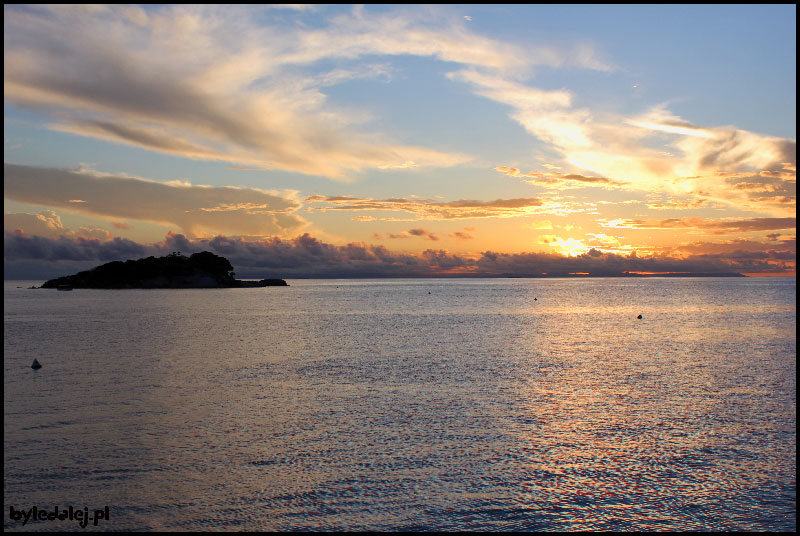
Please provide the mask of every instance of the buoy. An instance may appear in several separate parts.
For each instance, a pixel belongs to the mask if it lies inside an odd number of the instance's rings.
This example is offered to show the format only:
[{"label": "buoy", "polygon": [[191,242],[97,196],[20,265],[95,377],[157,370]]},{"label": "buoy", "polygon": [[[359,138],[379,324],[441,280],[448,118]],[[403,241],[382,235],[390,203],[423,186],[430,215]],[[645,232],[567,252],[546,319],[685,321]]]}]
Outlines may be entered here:
[{"label": "buoy", "polygon": [[38,361],[39,360],[35,359],[34,360],[31,366],[32,369],[37,370],[43,367],[42,366]]},{"label": "buoy", "polygon": [[637,319],[641,319],[643,318],[641,314],[640,313],[637,317]]}]

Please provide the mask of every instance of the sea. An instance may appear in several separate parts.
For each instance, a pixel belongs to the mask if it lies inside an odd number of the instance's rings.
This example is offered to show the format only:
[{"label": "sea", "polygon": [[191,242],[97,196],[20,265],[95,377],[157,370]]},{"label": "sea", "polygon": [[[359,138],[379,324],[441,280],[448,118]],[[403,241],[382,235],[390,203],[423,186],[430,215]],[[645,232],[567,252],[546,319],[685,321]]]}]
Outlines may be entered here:
[{"label": "sea", "polygon": [[27,288],[42,281],[4,282],[4,531],[795,531],[796,523],[796,278],[649,278],[288,280],[290,287],[174,290],[52,290]]}]

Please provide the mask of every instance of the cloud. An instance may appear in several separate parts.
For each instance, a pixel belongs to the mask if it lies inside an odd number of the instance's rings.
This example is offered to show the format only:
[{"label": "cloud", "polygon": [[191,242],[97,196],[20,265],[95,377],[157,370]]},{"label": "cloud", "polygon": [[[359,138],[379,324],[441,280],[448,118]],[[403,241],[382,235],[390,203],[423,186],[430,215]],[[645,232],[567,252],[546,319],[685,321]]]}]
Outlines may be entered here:
[{"label": "cloud", "polygon": [[625,186],[625,183],[602,177],[587,176],[578,174],[568,174],[550,171],[546,172],[536,172],[532,171],[524,174],[517,168],[505,166],[499,166],[494,169],[511,177],[515,177],[532,178],[527,183],[548,188],[555,188],[559,189],[574,188],[593,186],[597,186],[605,188],[620,188]]},{"label": "cloud", "polygon": [[411,229],[407,232],[411,235],[414,236],[424,237],[428,239],[428,240],[437,241],[439,240],[438,236],[431,232],[425,229],[421,228],[414,228],[416,229]]},{"label": "cloud", "polygon": [[790,238],[779,242],[764,243],[752,240],[738,239],[722,242],[708,242],[700,241],[682,245],[672,249],[669,253],[677,257],[700,260],[719,260],[738,266],[740,271],[745,273],[772,272],[796,272],[796,238]]},{"label": "cloud", "polygon": [[[422,237],[434,241],[438,241],[439,237],[434,233],[423,228],[416,228],[400,233],[386,233],[386,239],[407,239],[417,237]],[[375,238],[382,240],[383,238],[379,233],[375,233]]]},{"label": "cloud", "polygon": [[83,119],[78,117],[70,119],[68,123],[50,125],[51,129],[63,132],[123,143],[172,154],[178,154],[185,157],[204,160],[228,160],[220,156],[211,146],[202,146],[188,141],[166,131],[141,125],[128,125],[107,120]]},{"label": "cloud", "polygon": [[[358,128],[365,120],[365,113],[332,105],[323,89],[352,80],[391,77],[388,58],[411,55],[461,65],[464,74],[454,76],[473,81],[487,73],[524,76],[537,67],[575,67],[605,71],[616,69],[589,43],[579,43],[565,50],[547,46],[520,46],[475,34],[467,20],[445,7],[398,7],[386,12],[356,6],[348,13],[329,17],[321,24],[307,25],[301,16],[273,15],[269,6],[172,5],[168,6],[8,6],[4,8],[4,93],[6,100],[54,117],[53,129],[195,159],[229,162],[236,167],[286,170],[341,179],[368,169],[394,169],[456,166],[472,159],[469,155],[404,144]],[[538,92],[533,98],[563,100],[564,92]],[[363,61],[382,55],[382,61],[363,65]]]},{"label": "cloud", "polygon": [[587,122],[590,116],[588,111],[571,109],[574,94],[566,90],[543,90],[513,81],[495,73],[480,72],[473,69],[463,69],[448,74],[451,79],[467,83],[478,94],[506,105],[512,108],[511,117],[521,124],[528,132],[538,138],[559,148],[570,147],[590,148],[593,144]]},{"label": "cloud", "polygon": [[55,238],[66,232],[58,214],[52,210],[48,210],[38,214],[18,213],[4,213],[4,229],[18,229],[23,230],[27,233],[46,237]]},{"label": "cloud", "polygon": [[105,229],[83,226],[76,230],[65,228],[59,215],[55,211],[47,210],[38,214],[18,213],[4,213],[4,229],[11,230],[19,230],[29,234],[52,238],[57,238],[62,236],[104,240],[112,240],[112,235]]},{"label": "cloud", "polygon": [[[186,183],[167,184],[138,178],[113,176],[86,172],[4,164],[4,198],[24,203],[59,208],[72,212],[109,218],[145,221],[177,226],[191,236],[224,232],[253,235],[280,235],[296,231],[306,225],[306,221],[294,213],[300,206],[291,193],[282,194],[251,188],[196,186]],[[70,198],[79,196],[82,203],[71,203]]]},{"label": "cloud", "polygon": [[676,153],[663,156],[651,155],[649,160],[655,165],[654,170],[661,169],[661,176],[644,176],[643,185],[675,194],[689,194],[739,209],[775,215],[795,213],[796,207],[796,144],[794,140],[764,136],[732,127],[698,127],[661,109],[657,108],[649,114],[656,117],[649,123],[632,123],[642,129],[643,143],[653,138],[652,133],[667,132],[666,144]]},{"label": "cloud", "polygon": [[[469,84],[477,94],[510,107],[509,115],[531,134],[560,154],[569,173],[530,172],[533,185],[564,189],[573,181],[573,185],[615,187],[682,196],[691,195],[738,208],[773,215],[793,213],[796,209],[796,144],[794,140],[761,135],[730,126],[706,127],[698,126],[669,112],[665,106],[656,106],[636,117],[593,113],[588,109],[574,107],[575,96],[568,90],[545,90],[521,83],[501,73],[466,68],[450,73],[451,78]],[[501,165],[497,170],[513,176],[525,176],[516,168]]]},{"label": "cloud", "polygon": [[123,260],[140,257],[150,252],[152,248],[129,240],[116,237],[106,240],[94,238],[61,236],[57,238],[51,238],[39,236],[32,236],[20,231],[12,231],[4,230],[4,258],[11,261],[22,260],[53,261],[100,261]]},{"label": "cloud", "polygon": [[688,245],[676,255],[639,256],[634,252],[626,256],[594,249],[570,257],[549,253],[501,253],[486,251],[477,256],[453,254],[445,250],[428,249],[417,255],[392,251],[382,246],[353,243],[340,246],[325,243],[307,233],[287,240],[275,237],[257,241],[219,235],[212,238],[193,239],[171,231],[161,243],[140,244],[124,239],[101,240],[76,237],[49,238],[29,235],[19,231],[6,231],[4,243],[5,276],[10,279],[29,278],[34,272],[47,279],[90,268],[104,262],[165,255],[175,250],[187,254],[203,251],[210,251],[228,258],[234,266],[239,277],[252,278],[275,277],[421,277],[442,275],[513,276],[565,275],[572,273],[590,273],[594,275],[618,275],[626,271],[653,272],[775,272],[783,269],[792,270],[795,262],[794,241],[779,246],[763,244],[761,249],[741,243]]},{"label": "cloud", "polygon": [[672,198],[662,203],[648,203],[647,207],[654,210],[692,210],[701,209],[709,206],[709,201],[701,198],[689,199],[684,199]]},{"label": "cloud", "polygon": [[757,218],[741,219],[711,220],[700,218],[671,218],[673,219],[647,220],[619,219],[611,220],[597,220],[601,226],[611,228],[664,229],[700,229],[713,234],[723,234],[790,229],[796,229],[796,218]]},{"label": "cloud", "polygon": [[669,250],[671,254],[682,257],[689,255],[705,255],[728,256],[743,252],[749,255],[753,253],[764,254],[773,258],[784,257],[787,252],[793,256],[796,251],[796,238],[788,238],[776,244],[773,240],[767,243],[739,238],[726,241],[716,242],[698,241],[678,246]]},{"label": "cloud", "polygon": [[212,239],[188,241],[183,237],[175,235],[168,236],[165,242],[166,248],[180,246],[182,251],[198,251],[207,249],[229,258],[236,268],[237,274],[251,274],[257,277],[272,275],[276,277],[302,276],[307,277],[392,277],[433,275],[438,271],[424,256],[393,252],[382,246],[353,243],[340,246],[325,243],[307,233],[289,240],[275,238],[259,241],[248,241],[238,238],[218,236]]},{"label": "cloud", "polygon": [[[416,228],[400,233],[386,233],[386,239],[407,239],[415,237],[419,237],[434,241],[440,241],[439,235],[438,235],[424,228]],[[448,233],[448,237],[458,240],[470,240],[474,237],[466,231],[474,231],[473,227],[467,227],[461,231],[457,231],[452,233]],[[374,233],[373,237],[378,240],[383,240],[384,236],[378,233]]]},{"label": "cloud", "polygon": [[790,251],[786,255],[786,259],[771,258],[767,256],[744,256],[735,251],[713,255],[709,254],[697,254],[684,257],[656,256],[643,257],[636,254],[624,255],[603,252],[596,249],[591,249],[585,253],[569,257],[554,254],[534,253],[504,253],[486,252],[476,261],[477,270],[483,273],[501,276],[520,276],[559,275],[582,273],[598,276],[611,276],[626,272],[661,273],[722,273],[726,272],[755,273],[761,272],[768,273],[787,270],[794,271],[794,256]]},{"label": "cloud", "polygon": [[[7,101],[51,115],[55,121],[50,128],[195,159],[223,161],[260,169],[280,169],[341,179],[364,170],[459,165],[471,156],[394,142],[377,133],[363,133],[357,128],[363,117],[330,104],[322,89],[354,79],[385,77],[388,71],[384,64],[350,66],[346,63],[375,56],[412,55],[497,71],[523,71],[535,65],[583,65],[605,69],[590,49],[581,46],[565,53],[549,48],[527,49],[480,36],[461,22],[434,8],[396,9],[389,13],[373,13],[362,7],[327,20],[323,26],[292,24],[257,7],[179,5],[142,8],[115,5],[91,10],[85,6],[4,6],[4,94]],[[339,66],[324,71],[324,60],[335,60]]]},{"label": "cloud", "polygon": [[566,214],[594,209],[594,205],[553,201],[539,198],[522,198],[500,199],[488,201],[463,199],[446,202],[415,198],[392,198],[384,199],[358,198],[350,196],[335,196],[313,195],[304,199],[308,205],[317,205],[308,210],[321,211],[381,211],[404,212],[411,214],[411,218],[403,218],[380,216],[358,216],[353,219],[361,221],[371,221],[382,220],[393,221],[446,220],[480,218],[507,218],[543,214]]},{"label": "cloud", "polygon": [[466,231],[459,231],[449,234],[450,237],[453,238],[460,240],[470,240],[474,238],[474,237],[465,230]]},{"label": "cloud", "polygon": [[[724,194],[728,199],[737,201],[739,206],[756,210],[764,210],[775,213],[792,214],[796,212],[796,167],[794,163],[784,162],[779,165],[773,165],[771,169],[754,172],[732,173],[718,172],[708,177],[708,181],[713,181],[719,189],[724,189]],[[788,144],[785,149],[793,152],[795,148],[794,144]]]}]

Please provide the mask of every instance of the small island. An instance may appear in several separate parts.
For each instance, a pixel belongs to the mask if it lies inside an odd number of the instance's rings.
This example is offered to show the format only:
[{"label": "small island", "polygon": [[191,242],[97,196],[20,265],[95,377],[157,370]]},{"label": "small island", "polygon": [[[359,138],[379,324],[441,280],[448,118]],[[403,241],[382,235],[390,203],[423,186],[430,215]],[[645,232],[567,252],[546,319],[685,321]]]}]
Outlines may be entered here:
[{"label": "small island", "polygon": [[76,288],[93,289],[134,289],[243,288],[277,286],[289,286],[283,279],[265,279],[258,281],[245,281],[235,279],[232,264],[225,258],[206,251],[186,257],[177,252],[158,258],[152,256],[144,259],[112,262],[72,275],[50,280],[44,283],[41,288],[66,289]]}]

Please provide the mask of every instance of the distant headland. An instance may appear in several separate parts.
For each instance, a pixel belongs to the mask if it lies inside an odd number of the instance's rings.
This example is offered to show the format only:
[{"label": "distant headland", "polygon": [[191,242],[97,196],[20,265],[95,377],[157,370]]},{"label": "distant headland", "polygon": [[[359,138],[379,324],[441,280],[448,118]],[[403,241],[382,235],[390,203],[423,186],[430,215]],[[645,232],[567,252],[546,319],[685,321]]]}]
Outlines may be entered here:
[{"label": "distant headland", "polygon": [[233,288],[279,286],[289,286],[283,279],[265,279],[258,281],[250,281],[236,280],[231,263],[225,258],[206,251],[186,257],[177,252],[158,258],[152,256],[144,259],[112,262],[72,275],[49,280],[43,284],[41,288],[67,289],[72,288],[113,289],[158,289],[181,288]]}]

